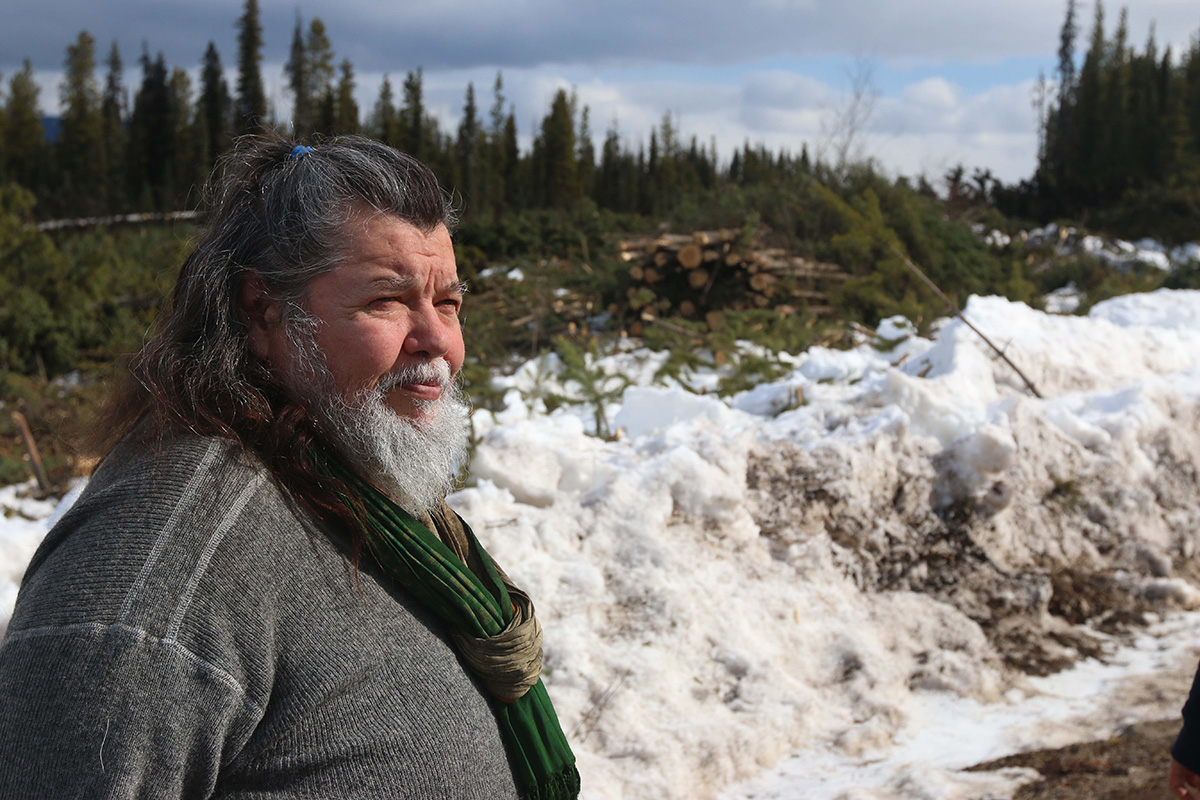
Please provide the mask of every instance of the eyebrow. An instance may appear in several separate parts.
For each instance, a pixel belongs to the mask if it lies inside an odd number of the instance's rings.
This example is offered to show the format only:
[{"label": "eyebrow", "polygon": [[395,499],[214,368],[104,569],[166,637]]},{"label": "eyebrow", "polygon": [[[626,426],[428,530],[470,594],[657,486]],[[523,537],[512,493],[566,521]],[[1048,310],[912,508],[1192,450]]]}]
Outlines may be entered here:
[{"label": "eyebrow", "polygon": [[[388,276],[376,278],[370,281],[368,285],[372,290],[379,289],[400,293],[414,289],[419,281],[413,276],[394,277]],[[464,281],[456,281],[439,288],[438,294],[466,294],[469,290],[468,284]]]}]

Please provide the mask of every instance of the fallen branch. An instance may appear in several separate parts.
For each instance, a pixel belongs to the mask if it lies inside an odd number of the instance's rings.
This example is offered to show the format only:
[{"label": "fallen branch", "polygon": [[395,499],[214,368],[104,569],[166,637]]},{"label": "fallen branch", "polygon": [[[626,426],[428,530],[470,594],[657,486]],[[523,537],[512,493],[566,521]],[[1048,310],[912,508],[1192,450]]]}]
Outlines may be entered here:
[{"label": "fallen branch", "polygon": [[37,446],[25,417],[21,412],[13,412],[12,417],[18,428],[29,459],[31,470],[42,493],[47,493],[51,492],[51,485],[43,465]]},{"label": "fallen branch", "polygon": [[1005,355],[1004,351],[998,347],[967,319],[954,301],[950,298],[910,259],[893,243],[891,249],[912,272],[945,303],[964,324],[984,341],[1022,380],[1035,397],[1042,399],[1043,397],[1031,380]]},{"label": "fallen branch", "polygon": [[606,706],[630,674],[631,670],[625,670],[616,678],[612,681],[601,696],[593,700],[591,706],[586,710],[568,739],[581,745],[599,721]]}]

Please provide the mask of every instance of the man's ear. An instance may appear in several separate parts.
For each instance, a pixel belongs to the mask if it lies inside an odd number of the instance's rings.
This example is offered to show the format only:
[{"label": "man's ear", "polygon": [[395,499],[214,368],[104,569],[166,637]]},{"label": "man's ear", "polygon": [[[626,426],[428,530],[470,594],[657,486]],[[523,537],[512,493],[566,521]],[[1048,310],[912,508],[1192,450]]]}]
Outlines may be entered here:
[{"label": "man's ear", "polygon": [[269,364],[272,360],[272,356],[280,355],[275,352],[279,338],[282,315],[282,302],[269,291],[259,276],[249,271],[243,276],[239,292],[239,306],[247,324],[249,346],[254,355]]}]

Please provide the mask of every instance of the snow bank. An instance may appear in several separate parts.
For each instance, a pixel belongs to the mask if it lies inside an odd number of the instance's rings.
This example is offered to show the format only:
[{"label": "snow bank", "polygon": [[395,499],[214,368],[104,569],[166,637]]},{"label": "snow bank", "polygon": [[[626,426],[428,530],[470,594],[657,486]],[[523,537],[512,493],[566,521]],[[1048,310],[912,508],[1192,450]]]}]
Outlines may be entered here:
[{"label": "snow bank", "polygon": [[[1088,318],[1051,316],[999,298],[971,298],[965,314],[1027,374],[1046,398],[1040,400],[960,321],[945,323],[934,341],[920,340],[901,321],[887,321],[873,342],[845,352],[816,348],[796,355],[791,375],[728,399],[691,394],[678,385],[648,386],[663,354],[621,353],[602,360],[595,368],[635,379],[609,417],[625,439],[602,443],[587,434],[592,413],[576,406],[539,418],[518,392],[495,418],[533,418],[528,424],[497,424],[481,439],[476,460],[478,483],[451,498],[500,560],[536,597],[547,624],[547,683],[579,751],[589,798],[702,798],[799,748],[825,748],[846,762],[877,757],[911,732],[928,693],[995,705],[1014,678],[1013,667],[1052,672],[1099,646],[1067,623],[1063,604],[1092,602],[1092,619],[1126,599],[1136,608],[1196,606],[1200,595],[1174,576],[1175,563],[1195,553],[1200,520],[1196,491],[1200,464],[1200,303],[1195,292],[1159,292],[1098,304]],[[888,796],[959,796],[939,784],[1016,787],[1019,777],[918,776],[911,772]],[[1080,581],[1079,597],[1066,593],[1054,571],[1068,566]],[[714,375],[691,375],[687,383],[713,385]],[[554,384],[543,362],[541,383]]]}]

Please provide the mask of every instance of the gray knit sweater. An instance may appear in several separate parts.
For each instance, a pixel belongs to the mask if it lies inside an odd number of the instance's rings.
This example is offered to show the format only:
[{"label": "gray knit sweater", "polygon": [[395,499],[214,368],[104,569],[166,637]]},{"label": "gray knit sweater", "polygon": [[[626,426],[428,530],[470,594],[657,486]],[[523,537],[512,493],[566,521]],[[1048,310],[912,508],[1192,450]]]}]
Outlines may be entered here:
[{"label": "gray knit sweater", "polygon": [[73,509],[52,529],[28,568],[8,632],[0,646],[0,798],[514,798],[517,792],[489,702],[459,663],[439,625],[364,559],[357,579],[338,537],[323,532],[289,503],[263,468],[237,456],[227,442],[183,437],[157,446],[123,444],[104,462]]}]

